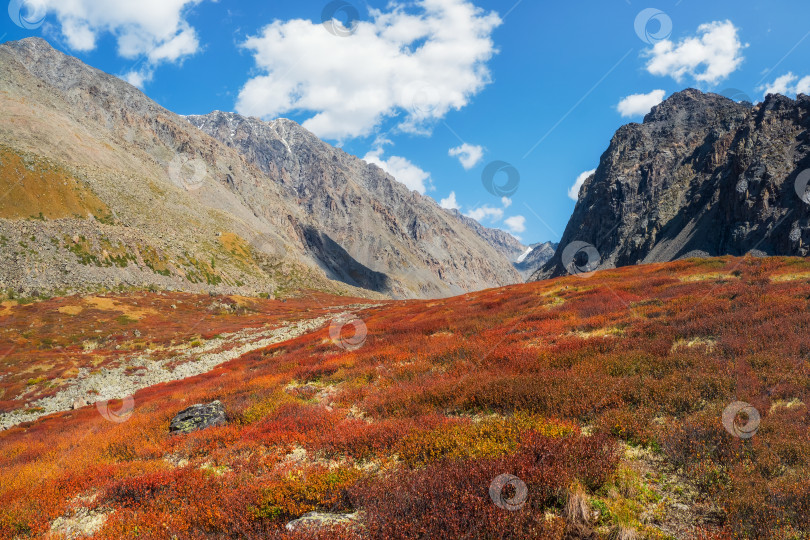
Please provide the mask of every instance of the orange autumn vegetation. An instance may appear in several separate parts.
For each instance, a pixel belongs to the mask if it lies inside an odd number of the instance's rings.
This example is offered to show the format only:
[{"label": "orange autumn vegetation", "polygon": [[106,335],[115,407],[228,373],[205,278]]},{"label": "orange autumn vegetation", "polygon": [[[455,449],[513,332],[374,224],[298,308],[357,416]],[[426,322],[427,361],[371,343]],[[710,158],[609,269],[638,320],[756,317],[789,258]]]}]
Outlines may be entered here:
[{"label": "orange autumn vegetation", "polygon": [[[360,313],[369,331],[363,347],[349,352],[331,342],[328,328],[247,354],[201,376],[151,387],[135,394],[135,413],[124,423],[108,422],[92,407],[52,415],[0,433],[0,538],[47,536],[52,522],[82,506],[108,515],[96,538],[296,538],[283,524],[311,510],[363,513],[363,527],[322,533],[325,538],[563,538],[569,525],[563,512],[571,485],[594,497],[619,475],[620,447],[631,444],[659,455],[686,477],[700,499],[716,505],[720,514],[699,533],[704,538],[804,538],[810,528],[810,418],[806,405],[810,399],[810,262],[787,258],[720,258],[641,266],[479,292],[445,300],[391,302]],[[230,424],[180,436],[167,435],[172,415],[188,405],[216,399],[225,404]],[[760,430],[750,439],[733,438],[721,424],[722,409],[737,399],[752,404],[761,414]],[[508,513],[489,500],[489,482],[504,472],[524,480],[529,494],[523,509]],[[59,299],[41,317],[56,317]],[[158,301],[144,294],[138,305]],[[306,301],[295,306],[305,314]]]}]

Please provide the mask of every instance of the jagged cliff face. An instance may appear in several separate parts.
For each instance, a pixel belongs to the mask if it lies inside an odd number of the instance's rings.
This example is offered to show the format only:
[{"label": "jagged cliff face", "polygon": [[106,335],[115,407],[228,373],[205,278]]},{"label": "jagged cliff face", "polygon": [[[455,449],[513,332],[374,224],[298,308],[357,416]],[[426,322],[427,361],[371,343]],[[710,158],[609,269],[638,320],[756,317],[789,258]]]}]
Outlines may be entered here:
[{"label": "jagged cliff face", "polygon": [[[268,181],[278,183],[293,192],[296,204],[312,227],[302,231],[304,242],[319,259],[328,273],[342,279],[354,279],[362,286],[401,296],[439,296],[518,282],[522,279],[511,266],[511,260],[457,216],[443,210],[430,198],[411,191],[381,169],[327,144],[293,121],[283,119],[267,122],[230,113],[216,112],[207,115],[186,117],[191,124],[237,151],[266,174]],[[252,188],[244,185],[240,190],[248,195]]]},{"label": "jagged cliff face", "polygon": [[0,183],[4,196],[0,201],[0,289],[14,289],[26,293],[101,287],[154,285],[161,288],[250,293],[312,288],[348,294],[380,293],[397,297],[436,297],[511,283],[520,279],[509,262],[430,199],[411,192],[378,169],[325,144],[293,122],[282,120],[269,124],[251,120],[231,133],[228,119],[220,126],[228,132],[212,137],[184,118],[162,108],[132,86],[57,51],[42,39],[31,38],[0,45]]},{"label": "jagged cliff face", "polygon": [[[555,256],[531,277],[535,280],[567,274],[574,252],[579,251],[573,262],[580,271],[593,269],[595,253],[599,254],[599,269],[695,256],[715,256],[727,254],[807,255],[810,241],[810,206],[797,195],[796,183],[802,172],[810,167],[810,97],[801,94],[796,101],[776,94],[755,106],[691,89],[673,95],[646,115],[643,124],[629,124],[617,130],[594,175],[584,182],[578,201]],[[565,248],[575,242],[593,245],[597,252],[580,248],[565,256]]]}]

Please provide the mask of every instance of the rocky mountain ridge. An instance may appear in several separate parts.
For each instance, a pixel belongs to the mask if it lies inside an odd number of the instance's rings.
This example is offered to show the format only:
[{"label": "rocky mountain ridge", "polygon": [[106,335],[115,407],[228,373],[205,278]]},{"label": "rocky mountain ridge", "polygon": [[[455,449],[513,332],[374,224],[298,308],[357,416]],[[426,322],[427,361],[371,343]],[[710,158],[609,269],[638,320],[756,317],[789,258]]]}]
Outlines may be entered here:
[{"label": "rocky mountain ridge", "polygon": [[288,119],[269,123],[244,119],[231,140],[228,114],[214,113],[227,133],[212,137],[186,119],[164,109],[130,85],[58,51],[38,37],[0,44],[0,108],[6,120],[0,125],[0,181],[7,195],[0,205],[0,288],[28,293],[99,287],[155,287],[181,290],[281,294],[293,290],[311,288],[344,294],[404,297],[438,297],[520,281],[509,260],[461,222],[430,199],[410,191],[381,170],[324,143]]},{"label": "rocky mountain ridge", "polygon": [[268,122],[231,113],[217,111],[204,116],[186,116],[190,123],[241,154],[269,177],[291,190],[312,227],[303,231],[305,243],[319,258],[328,273],[348,282],[383,292],[390,286],[382,276],[387,276],[420,295],[434,294],[438,291],[456,293],[490,284],[504,284],[518,282],[521,278],[511,267],[507,252],[500,247],[506,235],[519,246],[519,242],[505,232],[486,229],[466,218],[445,211],[431,198],[412,191],[379,168],[326,143],[292,120],[280,119]]},{"label": "rocky mountain ridge", "polygon": [[807,255],[810,242],[810,208],[803,198],[810,171],[810,97],[800,94],[796,100],[780,95],[770,95],[760,104],[738,103],[722,96],[689,89],[675,94],[651,110],[641,124],[630,124],[618,129],[594,174],[583,183],[578,201],[555,256],[531,276],[534,280],[603,268],[672,260],[695,256],[742,255],[748,253],[763,255]]}]

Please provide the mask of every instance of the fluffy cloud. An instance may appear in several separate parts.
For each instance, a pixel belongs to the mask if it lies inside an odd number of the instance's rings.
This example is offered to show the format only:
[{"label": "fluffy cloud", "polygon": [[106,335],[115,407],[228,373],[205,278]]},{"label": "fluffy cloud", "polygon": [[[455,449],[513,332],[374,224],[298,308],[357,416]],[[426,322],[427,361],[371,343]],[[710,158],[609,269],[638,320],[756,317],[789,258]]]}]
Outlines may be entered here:
[{"label": "fluffy cloud", "polygon": [[581,187],[584,183],[590,176],[596,172],[596,168],[592,170],[586,171],[580,174],[575,181],[575,183],[569,188],[568,193],[568,197],[575,201],[578,201],[579,193]]},{"label": "fluffy cloud", "polygon": [[806,76],[800,79],[799,77],[791,72],[790,72],[778,78],[772,83],[763,86],[759,88],[765,95],[770,94],[781,94],[786,96],[800,94],[810,94],[810,76]]},{"label": "fluffy cloud", "polygon": [[478,145],[471,145],[467,143],[463,143],[462,145],[454,148],[451,148],[448,153],[450,157],[457,157],[462,166],[465,170],[469,170],[479,163],[483,157],[483,147]]},{"label": "fluffy cloud", "polygon": [[665,90],[654,90],[647,94],[635,94],[627,96],[620,101],[617,108],[622,117],[630,117],[648,114],[652,108],[662,102],[666,93]]},{"label": "fluffy cloud", "polygon": [[480,222],[485,219],[494,222],[500,221],[503,217],[504,213],[503,209],[492,207],[488,205],[483,205],[467,212],[465,215]]},{"label": "fluffy cloud", "polygon": [[[501,197],[502,208],[485,204],[468,210],[463,214],[483,224],[485,220],[487,226],[497,226],[501,222],[505,230],[520,240],[519,233],[526,231],[525,217],[520,215],[512,216],[504,219],[505,211],[512,204],[512,200],[507,197]],[[451,192],[449,198],[441,200],[440,205],[444,208],[455,208],[461,210],[456,200],[455,192]]]},{"label": "fluffy cloud", "polygon": [[65,39],[69,48],[78,51],[87,51],[95,49],[98,37],[105,32],[116,37],[118,55],[128,59],[145,58],[141,68],[124,75],[129,82],[142,84],[150,79],[156,66],[165,62],[176,62],[197,52],[200,47],[196,32],[185,19],[185,11],[203,0],[145,0],[123,2],[106,0],[35,0],[35,4],[49,14],[55,15],[58,25],[58,31]]},{"label": "fluffy cloud", "polygon": [[396,156],[392,156],[387,159],[383,158],[384,151],[382,147],[378,147],[365,155],[363,159],[369,163],[379,166],[398,181],[402,183],[410,189],[423,194],[429,189],[433,189],[430,173],[423,170],[404,157]]},{"label": "fluffy cloud", "polygon": [[737,28],[729,21],[717,21],[700,25],[695,36],[688,37],[675,44],[672,40],[659,41],[645,53],[649,58],[646,68],[649,73],[660,76],[669,76],[680,82],[688,75],[696,81],[715,84],[726,78],[738,68],[743,60],[742,51],[746,46],[739,40]]},{"label": "fluffy cloud", "polygon": [[525,221],[525,217],[521,215],[517,215],[508,218],[504,220],[504,224],[508,227],[509,232],[518,234],[523,232],[526,230]]},{"label": "fluffy cloud", "polygon": [[497,14],[485,12],[467,0],[417,0],[411,10],[391,4],[389,12],[370,8],[370,20],[358,21],[351,36],[339,37],[325,30],[323,25],[304,20],[274,21],[244,43],[244,47],[252,52],[260,74],[250,79],[240,91],[236,108],[241,114],[273,118],[290,111],[308,111],[314,114],[302,124],[320,137],[339,140],[368,134],[387,117],[400,116],[400,130],[417,133],[428,131],[431,123],[462,107],[491,80],[486,63],[496,51],[490,34],[502,23]]},{"label": "fluffy cloud", "polygon": [[455,209],[456,210],[460,210],[460,206],[457,201],[455,192],[451,191],[448,197],[440,200],[440,207],[446,209],[451,210]]}]

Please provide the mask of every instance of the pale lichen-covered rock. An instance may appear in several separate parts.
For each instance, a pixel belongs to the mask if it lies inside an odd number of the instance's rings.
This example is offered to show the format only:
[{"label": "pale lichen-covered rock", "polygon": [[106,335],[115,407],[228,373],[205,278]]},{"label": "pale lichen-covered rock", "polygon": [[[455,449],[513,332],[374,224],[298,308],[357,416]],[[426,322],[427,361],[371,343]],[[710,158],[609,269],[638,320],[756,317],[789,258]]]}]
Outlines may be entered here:
[{"label": "pale lichen-covered rock", "polygon": [[84,508],[80,508],[69,516],[61,516],[54,520],[51,525],[51,532],[67,539],[74,539],[92,536],[102,528],[110,512],[103,512]]},{"label": "pale lichen-covered rock", "polygon": [[348,514],[319,512],[313,511],[285,524],[288,531],[310,531],[312,532],[331,528],[337,526],[359,526],[359,516],[357,512]]}]

